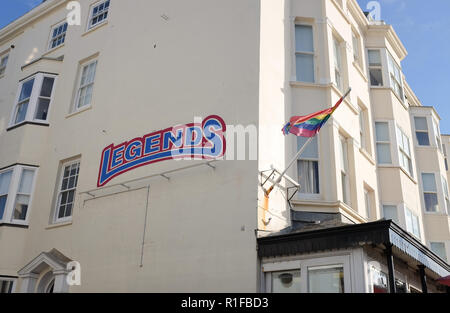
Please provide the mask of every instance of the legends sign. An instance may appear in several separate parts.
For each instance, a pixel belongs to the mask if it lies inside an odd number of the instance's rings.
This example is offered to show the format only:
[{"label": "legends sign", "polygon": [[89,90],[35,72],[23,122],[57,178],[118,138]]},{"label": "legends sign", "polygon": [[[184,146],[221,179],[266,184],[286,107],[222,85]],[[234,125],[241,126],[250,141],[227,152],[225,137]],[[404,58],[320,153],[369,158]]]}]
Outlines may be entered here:
[{"label": "legends sign", "polygon": [[176,159],[213,159],[221,157],[225,154],[226,146],[226,141],[225,137],[226,125],[222,118],[216,115],[206,117],[201,123],[193,123],[185,125],[180,125],[151,133],[117,145],[111,144],[103,150],[98,178],[97,186],[102,187],[115,177],[133,169],[150,164],[167,160]]}]

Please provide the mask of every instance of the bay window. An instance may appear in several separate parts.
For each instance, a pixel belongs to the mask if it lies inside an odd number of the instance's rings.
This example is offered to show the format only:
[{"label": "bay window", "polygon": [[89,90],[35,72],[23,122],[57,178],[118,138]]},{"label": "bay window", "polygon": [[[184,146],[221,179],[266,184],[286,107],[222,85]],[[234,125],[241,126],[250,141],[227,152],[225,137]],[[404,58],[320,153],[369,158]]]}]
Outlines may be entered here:
[{"label": "bay window", "polygon": [[380,50],[369,49],[368,52],[369,67],[370,81],[371,86],[383,86],[383,81],[382,66],[381,55]]},{"label": "bay window", "polygon": [[425,117],[414,117],[415,126],[417,142],[419,146],[430,146],[430,141],[428,131],[428,127],[427,118]]},{"label": "bay window", "polygon": [[447,214],[450,215],[450,200],[448,184],[447,180],[443,175],[442,178],[443,186],[445,202],[446,206]]},{"label": "bay window", "polygon": [[389,123],[387,122],[375,122],[376,134],[376,140],[377,156],[378,164],[392,164],[392,161],[390,144]]},{"label": "bay window", "polygon": [[295,41],[296,77],[297,81],[301,82],[305,82],[314,83],[315,79],[314,56],[314,48],[313,33],[313,29],[311,25],[295,25]]},{"label": "bay window", "polygon": [[383,205],[383,214],[385,219],[387,220],[391,220],[396,223],[398,224],[398,217],[397,206],[393,205]]},{"label": "bay window", "polygon": [[438,196],[436,184],[435,175],[434,173],[422,173],[423,195],[424,195],[425,209],[428,212],[438,212]]},{"label": "bay window", "polygon": [[20,83],[18,95],[15,107],[14,108],[10,124],[10,127],[18,125],[27,122],[48,123],[48,115],[53,93],[56,76],[51,74],[38,73],[32,77],[27,79]]},{"label": "bay window", "polygon": [[400,166],[408,173],[412,176],[413,176],[413,170],[411,156],[410,142],[409,139],[403,131],[398,127],[397,128],[397,136],[400,162]]},{"label": "bay window", "polygon": [[[297,162],[298,174],[298,178],[300,186],[299,194],[320,194],[319,183],[319,160],[318,141],[317,136],[308,144],[304,151]],[[298,150],[306,143],[307,138],[302,137],[298,137],[297,142],[298,146]]]},{"label": "bay window", "polygon": [[25,225],[27,222],[32,199],[32,195],[34,187],[37,168],[35,167],[19,165],[0,171],[0,223],[9,224],[18,224]]},{"label": "bay window", "polygon": [[272,272],[271,276],[272,278],[272,285],[271,287],[272,293],[301,293],[301,273],[299,269],[294,271],[290,271]]},{"label": "bay window", "polygon": [[404,97],[403,88],[402,73],[400,67],[395,61],[391,54],[389,52],[388,54],[388,61],[389,65],[390,81],[391,87],[396,95],[403,101]]},{"label": "bay window", "polygon": [[342,197],[342,201],[348,205],[350,205],[350,187],[349,176],[348,153],[348,149],[347,140],[348,139],[341,135],[339,137],[340,160],[341,164],[341,175]]},{"label": "bay window", "polygon": [[437,255],[442,259],[445,261],[447,261],[446,249],[445,248],[445,243],[441,242],[430,242],[430,249]]},{"label": "bay window", "polygon": [[406,207],[405,206],[405,211],[406,229],[407,231],[415,236],[420,239],[421,238],[420,231],[419,220],[418,216],[414,214],[411,210]]},{"label": "bay window", "polygon": [[344,278],[344,269],[343,265],[335,265],[333,266],[328,266],[308,267],[308,293],[345,293]]}]

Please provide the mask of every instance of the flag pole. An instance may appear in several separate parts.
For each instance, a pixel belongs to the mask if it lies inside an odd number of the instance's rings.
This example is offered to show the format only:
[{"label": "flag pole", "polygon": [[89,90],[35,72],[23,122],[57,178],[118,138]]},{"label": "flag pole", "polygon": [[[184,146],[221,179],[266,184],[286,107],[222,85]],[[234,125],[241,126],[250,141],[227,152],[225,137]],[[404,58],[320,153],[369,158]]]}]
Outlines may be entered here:
[{"label": "flag pole", "polygon": [[275,181],[269,189],[265,191],[266,196],[270,196],[268,195],[273,191],[274,187],[280,183],[282,179],[289,169],[298,159],[298,158],[304,151],[308,145],[314,138],[315,137],[310,137],[301,148],[290,162],[284,171],[280,174],[279,178]]},{"label": "flag pole", "polygon": [[[268,198],[270,194],[273,190],[275,186],[279,184],[289,169],[298,159],[298,158],[304,151],[309,144],[314,138],[315,136],[314,137],[310,137],[301,148],[290,162],[286,168],[280,175],[278,178],[272,185],[269,189],[265,190],[264,190],[266,198]],[[342,101],[350,94],[351,90],[351,88],[349,88],[347,92],[343,95],[342,100]]]}]

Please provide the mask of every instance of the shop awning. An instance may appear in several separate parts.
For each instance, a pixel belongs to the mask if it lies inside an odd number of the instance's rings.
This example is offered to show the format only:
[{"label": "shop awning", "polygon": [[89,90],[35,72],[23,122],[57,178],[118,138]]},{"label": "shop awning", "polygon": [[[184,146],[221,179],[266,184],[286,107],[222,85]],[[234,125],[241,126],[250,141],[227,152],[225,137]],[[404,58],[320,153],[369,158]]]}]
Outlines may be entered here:
[{"label": "shop awning", "polygon": [[444,277],[450,275],[450,266],[443,260],[435,254],[414,237],[390,220],[382,220],[375,222],[362,224],[338,225],[333,225],[332,222],[327,225],[323,225],[319,224],[314,226],[297,229],[285,229],[278,233],[274,233],[264,237],[258,238],[258,253],[260,257],[267,257],[284,256],[355,247],[367,245],[391,245],[401,253],[404,253],[436,274],[440,277]]}]

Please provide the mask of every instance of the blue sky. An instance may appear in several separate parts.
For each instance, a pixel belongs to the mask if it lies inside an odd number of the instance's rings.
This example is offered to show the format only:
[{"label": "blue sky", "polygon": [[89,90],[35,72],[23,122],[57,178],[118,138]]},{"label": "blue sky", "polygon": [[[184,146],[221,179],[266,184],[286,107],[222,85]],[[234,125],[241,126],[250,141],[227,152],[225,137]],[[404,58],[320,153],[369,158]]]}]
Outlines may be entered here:
[{"label": "blue sky", "polygon": [[[381,7],[381,19],[392,25],[408,51],[408,55],[402,63],[402,68],[408,82],[424,106],[434,106],[441,117],[441,132],[450,135],[450,100],[446,93],[450,86],[450,19],[448,13],[450,9],[450,0],[379,0]],[[360,6],[365,9],[369,0],[357,0]]]},{"label": "blue sky", "polygon": [[[446,94],[447,88],[450,88],[450,19],[447,14],[450,10],[450,0],[379,0],[381,7],[381,18],[393,26],[408,51],[408,55],[401,65],[410,85],[423,104],[427,106],[435,106],[442,119],[441,128],[442,133],[450,134],[450,101]],[[0,0],[0,28],[4,26],[25,13],[41,2],[41,0]],[[364,10],[369,0],[357,0]]]}]

